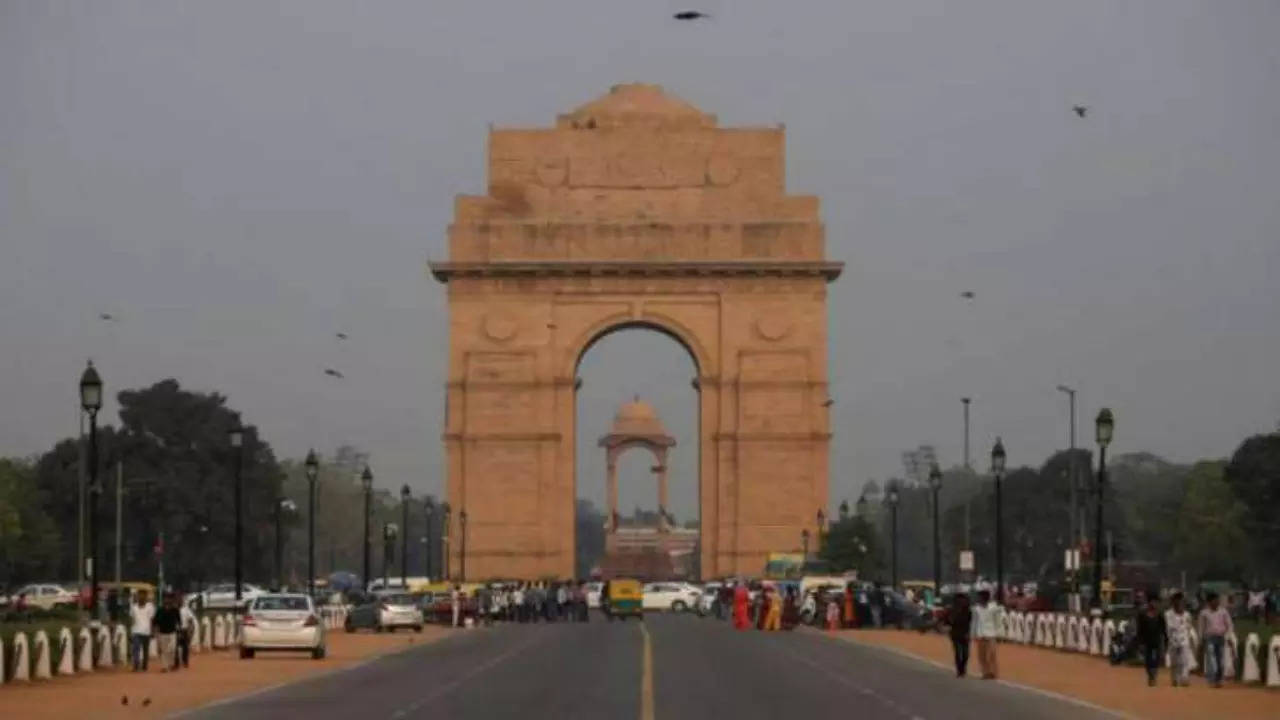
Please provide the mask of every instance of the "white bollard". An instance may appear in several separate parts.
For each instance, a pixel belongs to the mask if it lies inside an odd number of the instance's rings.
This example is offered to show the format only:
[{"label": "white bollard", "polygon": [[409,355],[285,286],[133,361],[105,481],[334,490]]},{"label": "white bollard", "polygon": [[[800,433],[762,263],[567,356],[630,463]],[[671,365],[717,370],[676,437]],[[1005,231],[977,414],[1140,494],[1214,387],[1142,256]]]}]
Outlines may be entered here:
[{"label": "white bollard", "polygon": [[114,647],[117,662],[125,666],[130,666],[132,661],[129,650],[129,638],[127,630],[123,624],[117,624],[112,631],[112,644]]},{"label": "white bollard", "polygon": [[1068,617],[1065,649],[1071,651],[1075,651],[1079,648],[1080,626],[1080,620],[1074,616]]},{"label": "white bollard", "polygon": [[3,685],[5,681],[5,671],[3,659],[5,658],[3,638],[0,638],[0,685]]},{"label": "white bollard", "polygon": [[93,656],[93,634],[88,627],[81,627],[78,638],[79,646],[77,656],[76,668],[77,672],[92,672],[94,667]]},{"label": "white bollard", "polygon": [[1200,667],[1198,659],[1200,654],[1201,646],[1198,635],[1195,629],[1190,629],[1189,632],[1191,647],[1192,651],[1188,668],[1189,673],[1194,671]]},{"label": "white bollard", "polygon": [[201,629],[200,632],[202,649],[207,651],[213,649],[213,644],[212,625],[208,616],[201,618],[199,624]]},{"label": "white bollard", "polygon": [[1270,641],[1268,652],[1266,687],[1280,687],[1280,634],[1273,634]]},{"label": "white bollard", "polygon": [[158,637],[153,633],[149,638],[147,651],[149,660],[154,660],[159,657],[158,646]]},{"label": "white bollard", "polygon": [[60,649],[59,651],[60,655],[58,665],[56,671],[58,675],[69,675],[74,674],[75,670],[74,663],[74,645],[72,636],[70,630],[64,626],[59,631],[58,638]]},{"label": "white bollard", "polygon": [[214,617],[213,642],[214,649],[222,649],[227,647],[227,635],[225,619],[221,614]]},{"label": "white bollard", "polygon": [[34,637],[34,668],[33,675],[35,679],[50,679],[52,675],[50,655],[51,651],[50,642],[47,633],[43,630],[38,630]]},{"label": "white bollard", "polygon": [[1236,658],[1239,648],[1238,643],[1238,639],[1234,631],[1227,633],[1224,642],[1222,675],[1224,679],[1230,679],[1236,676]]},{"label": "white bollard", "polygon": [[30,656],[28,636],[22,632],[17,632],[13,638],[13,647],[14,669],[11,680],[15,681],[26,682],[30,681]]},{"label": "white bollard", "polygon": [[1095,618],[1090,629],[1089,648],[1089,653],[1096,655],[1102,655],[1107,653],[1108,647],[1103,643],[1104,629],[1101,619]]},{"label": "white bollard", "polygon": [[113,666],[111,635],[108,625],[103,624],[98,627],[96,635],[97,639],[96,646],[97,653],[96,662],[97,667],[109,667]]},{"label": "white bollard", "polygon": [[1116,636],[1117,626],[1114,620],[1108,618],[1103,627],[1103,641],[1102,645],[1105,653],[1109,653],[1111,647]]},{"label": "white bollard", "polygon": [[1057,615],[1054,648],[1063,649],[1067,643],[1068,624],[1065,615]]},{"label": "white bollard", "polygon": [[1077,645],[1075,649],[1080,653],[1090,653],[1090,647],[1092,630],[1090,622],[1088,618],[1081,618],[1077,628]]},{"label": "white bollard", "polygon": [[1256,683],[1262,680],[1258,656],[1260,648],[1260,639],[1257,633],[1250,633],[1246,636],[1244,655],[1240,677],[1241,683]]}]

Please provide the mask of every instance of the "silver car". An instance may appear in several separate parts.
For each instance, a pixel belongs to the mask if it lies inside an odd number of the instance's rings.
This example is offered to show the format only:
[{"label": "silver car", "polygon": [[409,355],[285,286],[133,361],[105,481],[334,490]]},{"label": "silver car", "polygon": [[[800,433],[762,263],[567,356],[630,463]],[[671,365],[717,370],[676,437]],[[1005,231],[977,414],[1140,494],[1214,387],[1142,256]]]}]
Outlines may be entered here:
[{"label": "silver car", "polygon": [[361,628],[368,628],[378,632],[386,631],[391,632],[399,628],[412,629],[417,632],[423,631],[424,615],[418,598],[408,593],[388,592],[380,594],[370,594],[353,601],[353,605],[346,618],[344,625],[345,632],[351,633]]},{"label": "silver car", "polygon": [[256,651],[292,651],[309,652],[313,659],[322,659],[326,653],[325,630],[310,596],[299,594],[261,594],[251,601],[241,621],[242,636],[239,655],[243,659],[253,658]]}]

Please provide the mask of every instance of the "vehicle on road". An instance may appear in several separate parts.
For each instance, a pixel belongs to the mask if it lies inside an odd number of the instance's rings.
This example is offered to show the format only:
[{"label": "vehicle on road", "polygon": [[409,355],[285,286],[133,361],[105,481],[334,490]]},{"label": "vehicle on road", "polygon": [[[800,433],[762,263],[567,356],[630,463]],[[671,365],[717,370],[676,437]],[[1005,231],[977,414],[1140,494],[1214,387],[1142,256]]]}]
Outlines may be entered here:
[{"label": "vehicle on road", "polygon": [[363,627],[377,632],[392,632],[400,628],[412,629],[416,632],[421,632],[424,624],[424,613],[420,606],[418,597],[408,593],[393,593],[378,594],[368,593],[359,597],[358,601],[353,598],[353,607],[348,611],[344,624],[344,630],[350,634]]},{"label": "vehicle on road", "polygon": [[[195,610],[233,609],[237,607],[235,599],[235,583],[221,583],[210,586],[201,592],[189,596],[187,601]],[[241,597],[240,606],[247,607],[255,598],[268,593],[264,588],[247,583],[241,583]]]},{"label": "vehicle on road", "polygon": [[644,610],[669,610],[673,612],[683,612],[695,608],[702,593],[700,589],[691,584],[683,582],[654,582],[645,584],[642,589]]},{"label": "vehicle on road", "polygon": [[584,587],[586,594],[588,607],[592,609],[596,609],[600,607],[601,596],[601,592],[603,588],[603,582],[597,581],[585,583]]},{"label": "vehicle on road", "polygon": [[712,581],[704,584],[702,588],[697,602],[694,607],[697,613],[701,616],[711,614],[719,592],[723,585],[720,581]]},{"label": "vehicle on road", "polygon": [[632,579],[615,579],[609,581],[606,588],[602,591],[602,601],[607,594],[607,604],[604,608],[608,618],[612,620],[616,617],[622,619],[633,616],[639,618],[643,617],[643,590],[639,581]]},{"label": "vehicle on road", "polygon": [[16,604],[19,597],[25,596],[26,607],[48,610],[61,607],[71,608],[77,605],[77,594],[59,585],[48,583],[37,583],[27,585],[19,588],[12,593],[12,603]]},{"label": "vehicle on road", "polygon": [[240,659],[252,659],[257,651],[291,651],[308,652],[314,660],[323,658],[326,652],[325,631],[311,598],[304,594],[276,594],[264,593],[256,596],[246,607],[246,611],[241,620]]}]

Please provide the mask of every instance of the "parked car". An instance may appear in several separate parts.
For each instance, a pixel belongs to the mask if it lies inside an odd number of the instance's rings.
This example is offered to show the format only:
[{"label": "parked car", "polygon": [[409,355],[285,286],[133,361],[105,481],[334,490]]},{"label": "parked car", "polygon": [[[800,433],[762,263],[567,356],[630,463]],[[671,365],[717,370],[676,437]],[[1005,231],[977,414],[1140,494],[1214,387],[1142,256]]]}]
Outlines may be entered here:
[{"label": "parked car", "polygon": [[361,628],[367,628],[377,632],[393,632],[398,628],[411,628],[416,632],[421,632],[424,624],[424,614],[416,597],[408,593],[398,593],[393,592],[382,594],[366,594],[360,597],[347,614],[344,626],[345,632],[352,633]]},{"label": "parked car", "polygon": [[24,586],[19,588],[12,593],[11,603],[16,606],[18,598],[25,595],[26,607],[47,610],[62,607],[71,608],[77,605],[77,594],[61,586],[50,583],[38,583]]},{"label": "parked car", "polygon": [[241,619],[240,658],[245,659],[253,658],[258,651],[294,651],[309,652],[314,660],[323,658],[326,652],[325,631],[311,598],[304,594],[275,594],[261,593],[249,602],[245,613]]},{"label": "parked car", "polygon": [[643,610],[670,610],[674,612],[683,612],[697,606],[701,591],[694,585],[682,582],[656,582],[644,584],[643,589]]},{"label": "parked car", "polygon": [[[237,607],[235,599],[235,583],[221,583],[209,587],[203,591],[189,596],[187,602],[197,609],[233,609]],[[267,593],[263,588],[246,583],[241,583],[241,606],[247,607],[254,599]]]}]

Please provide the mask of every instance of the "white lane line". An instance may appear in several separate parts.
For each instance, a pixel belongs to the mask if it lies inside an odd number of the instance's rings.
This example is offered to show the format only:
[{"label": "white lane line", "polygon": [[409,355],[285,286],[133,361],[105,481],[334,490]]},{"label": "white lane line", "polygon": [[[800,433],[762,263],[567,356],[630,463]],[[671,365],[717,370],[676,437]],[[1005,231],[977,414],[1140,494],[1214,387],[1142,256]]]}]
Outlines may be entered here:
[{"label": "white lane line", "polygon": [[653,666],[651,637],[642,619],[640,627],[643,638],[640,714],[640,720],[654,720]]},{"label": "white lane line", "polygon": [[434,689],[431,693],[422,697],[405,707],[395,711],[389,716],[393,720],[399,720],[420,709],[427,703],[453,691],[465,683],[517,655],[541,641],[548,634],[538,633],[533,639],[496,656],[477,666],[450,682]]},{"label": "white lane line", "polygon": [[849,678],[786,647],[782,647],[783,651],[789,654],[798,661],[827,676],[839,683],[875,700],[896,713],[910,720],[924,720],[919,716],[914,714],[904,706],[894,700],[863,685],[853,682]]},{"label": "white lane line", "polygon": [[[1137,720],[1135,716],[1078,698],[1037,687],[1009,680],[997,679],[997,684],[1050,698],[1125,720]],[[829,636],[824,633],[801,629],[834,642],[850,643],[862,647],[889,653],[921,663],[929,665],[949,674],[954,674],[954,668],[942,663],[895,648],[867,642],[854,638],[847,640]],[[978,681],[978,678],[970,676],[970,680]]]}]

